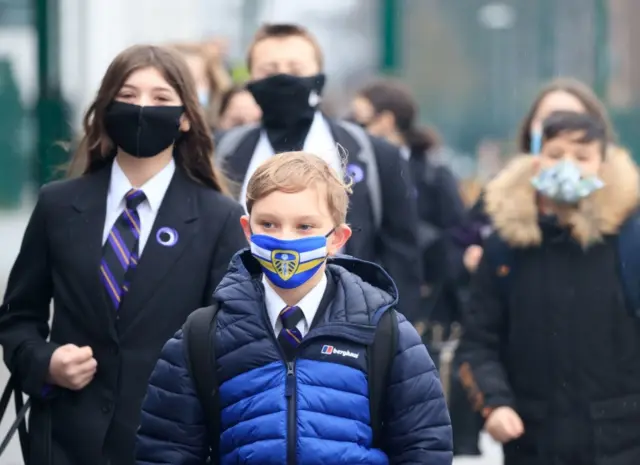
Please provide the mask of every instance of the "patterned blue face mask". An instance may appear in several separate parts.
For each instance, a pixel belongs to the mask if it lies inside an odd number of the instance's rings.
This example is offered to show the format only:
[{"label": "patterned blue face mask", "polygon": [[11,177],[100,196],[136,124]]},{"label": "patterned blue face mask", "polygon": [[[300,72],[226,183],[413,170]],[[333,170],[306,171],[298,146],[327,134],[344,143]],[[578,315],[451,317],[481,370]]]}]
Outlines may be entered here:
[{"label": "patterned blue face mask", "polygon": [[325,236],[315,236],[289,240],[280,239],[267,235],[260,235],[252,234],[251,239],[251,252],[260,264],[266,277],[276,286],[283,289],[293,289],[302,285],[315,275],[327,258],[327,237],[332,234],[333,230]]},{"label": "patterned blue face mask", "polygon": [[604,186],[604,182],[596,176],[592,176],[587,178],[583,177],[579,168],[576,164],[568,160],[563,160],[553,166],[542,171],[535,177],[531,180],[532,184],[539,193],[544,196],[559,203],[576,204],[582,199],[587,197]]}]

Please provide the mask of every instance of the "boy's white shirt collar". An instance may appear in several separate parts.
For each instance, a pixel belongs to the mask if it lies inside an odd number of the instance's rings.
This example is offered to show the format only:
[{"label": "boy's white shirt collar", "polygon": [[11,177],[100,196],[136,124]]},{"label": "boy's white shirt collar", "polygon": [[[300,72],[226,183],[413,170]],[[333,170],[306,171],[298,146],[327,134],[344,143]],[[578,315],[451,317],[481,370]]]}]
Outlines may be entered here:
[{"label": "boy's white shirt collar", "polygon": [[[304,317],[296,326],[304,338],[317,312],[327,287],[327,277],[323,271],[321,279],[300,301],[296,306],[302,310]],[[277,336],[282,328],[282,324],[279,318],[280,313],[287,305],[280,297],[263,274],[262,281],[265,291],[265,301],[270,323]]]}]

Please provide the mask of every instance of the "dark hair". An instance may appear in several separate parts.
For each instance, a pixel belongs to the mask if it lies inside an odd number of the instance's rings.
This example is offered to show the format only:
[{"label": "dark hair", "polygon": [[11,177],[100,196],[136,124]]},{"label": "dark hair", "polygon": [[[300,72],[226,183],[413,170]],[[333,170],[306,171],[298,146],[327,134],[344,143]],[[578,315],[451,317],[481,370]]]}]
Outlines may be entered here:
[{"label": "dark hair", "polygon": [[575,141],[584,144],[596,141],[603,143],[603,150],[606,145],[607,137],[606,127],[599,118],[586,114],[567,111],[558,111],[553,113],[543,121],[542,130],[543,141],[547,141],[558,137],[568,133],[581,133],[581,137]]},{"label": "dark hair", "polygon": [[606,142],[615,142],[615,135],[612,124],[607,111],[604,106],[592,90],[585,84],[577,80],[569,78],[560,78],[550,82],[541,90],[524,119],[519,130],[518,143],[518,149],[525,153],[529,152],[531,144],[531,125],[541,103],[547,96],[555,92],[565,92],[573,96],[579,100],[585,108],[587,114],[600,120],[605,128],[606,134]]},{"label": "dark hair", "polygon": [[246,86],[242,85],[243,86],[235,85],[225,91],[221,96],[218,117],[222,117],[228,108],[231,102],[235,96],[244,92],[247,91]]},{"label": "dark hair", "polygon": [[416,127],[416,122],[418,111],[415,99],[409,90],[399,82],[392,80],[380,80],[370,84],[359,91],[358,95],[366,99],[372,106],[376,114],[388,111],[394,116],[397,130],[401,133],[411,151],[426,153],[441,144],[438,136],[432,129]]},{"label": "dark hair", "polygon": [[228,193],[225,177],[214,168],[212,159],[214,150],[212,137],[197,97],[195,82],[183,58],[176,52],[167,48],[149,45],[136,45],[123,51],[112,61],[103,78],[95,100],[90,106],[83,120],[84,134],[68,168],[68,175],[73,176],[95,172],[109,165],[116,156],[116,148],[107,135],[104,126],[105,111],[114,100],[128,77],[137,70],[151,67],[157,69],[179,96],[185,108],[185,115],[191,126],[189,131],[183,134],[175,141],[174,156],[177,164],[194,180],[223,193]]},{"label": "dark hair", "polygon": [[282,23],[265,24],[260,27],[254,36],[247,53],[247,68],[251,71],[252,63],[252,57],[253,51],[257,43],[270,38],[279,38],[300,37],[309,41],[315,50],[319,66],[322,70],[324,64],[324,60],[321,48],[316,38],[305,27],[296,24]]}]

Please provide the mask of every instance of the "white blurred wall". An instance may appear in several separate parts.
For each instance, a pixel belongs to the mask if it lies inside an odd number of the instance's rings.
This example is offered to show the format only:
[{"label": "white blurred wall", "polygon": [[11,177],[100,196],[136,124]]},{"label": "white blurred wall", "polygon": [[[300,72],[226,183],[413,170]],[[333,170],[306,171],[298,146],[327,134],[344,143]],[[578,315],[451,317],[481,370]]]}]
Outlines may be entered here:
[{"label": "white blurred wall", "polygon": [[61,63],[63,92],[77,109],[76,119],[79,121],[82,112],[92,100],[109,63],[124,48],[137,43],[163,43],[181,40],[198,40],[203,37],[207,20],[206,16],[202,14],[202,0],[123,0],[61,0]]},{"label": "white blurred wall", "polygon": [[377,24],[375,3],[368,0],[308,0],[296,2],[292,0],[179,0],[61,0],[62,66],[63,91],[76,108],[76,123],[80,120],[82,112],[90,102],[109,63],[119,51],[132,44],[144,42],[162,43],[178,40],[198,40],[213,36],[226,37],[229,41],[232,58],[242,60],[249,42],[257,26],[266,21],[296,22],[305,25],[317,36],[325,52],[330,87],[337,92],[343,83],[362,73],[371,74],[375,68],[377,44],[375,39]]},{"label": "white blurred wall", "polygon": [[[317,37],[324,51],[328,78],[328,87],[336,96],[342,94],[345,83],[361,82],[363,77],[374,73],[377,60],[377,3],[369,0],[131,0],[60,0],[60,58],[62,91],[75,110],[73,123],[77,128],[84,111],[92,100],[109,63],[124,48],[136,43],[164,43],[181,40],[199,40],[214,36],[228,38],[231,58],[237,61],[244,59],[247,47],[256,28],[263,22],[293,22],[303,24]],[[0,56],[5,55],[11,58],[25,105],[32,106],[37,95],[37,63],[36,34],[31,26],[0,28]]]}]

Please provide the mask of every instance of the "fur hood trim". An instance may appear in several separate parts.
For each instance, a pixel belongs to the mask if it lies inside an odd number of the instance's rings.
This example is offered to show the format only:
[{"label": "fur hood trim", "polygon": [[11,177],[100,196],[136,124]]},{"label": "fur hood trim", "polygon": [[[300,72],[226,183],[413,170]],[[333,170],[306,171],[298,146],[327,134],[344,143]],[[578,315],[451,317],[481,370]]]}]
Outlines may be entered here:
[{"label": "fur hood trim", "polygon": [[[616,234],[624,221],[638,208],[640,193],[640,176],[637,167],[628,152],[618,147],[610,147],[599,174],[606,186],[579,202],[577,206],[568,206],[557,213],[560,224],[569,227],[575,240],[585,248],[602,240],[604,236]],[[513,247],[525,248],[540,245],[543,236],[539,224],[537,193],[531,182],[537,171],[538,157],[530,155],[521,155],[512,160],[487,186],[485,193],[485,209],[500,237]]]}]

